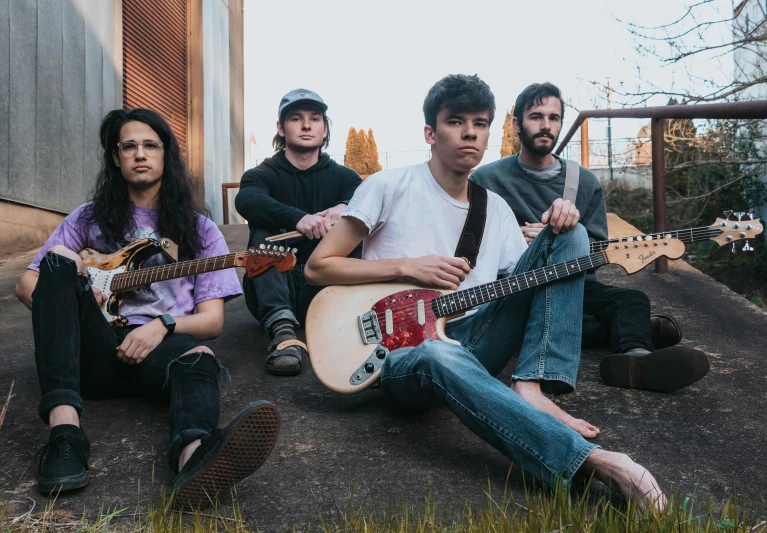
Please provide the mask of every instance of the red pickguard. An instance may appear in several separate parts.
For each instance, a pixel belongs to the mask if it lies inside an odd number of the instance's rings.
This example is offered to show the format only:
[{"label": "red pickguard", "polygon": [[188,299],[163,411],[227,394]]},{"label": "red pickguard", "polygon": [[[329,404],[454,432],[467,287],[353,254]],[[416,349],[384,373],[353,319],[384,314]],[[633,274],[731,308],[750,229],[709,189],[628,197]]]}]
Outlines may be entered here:
[{"label": "red pickguard", "polygon": [[[431,304],[433,299],[443,295],[439,292],[433,290],[413,289],[392,294],[378,301],[372,308],[378,315],[383,340],[380,344],[391,351],[399,348],[417,346],[427,339],[439,339],[436,329],[436,318],[433,313]],[[385,311],[392,309],[393,319],[393,332],[390,336],[386,332]],[[425,313],[425,324],[422,326],[418,324],[417,300],[423,300]]]}]

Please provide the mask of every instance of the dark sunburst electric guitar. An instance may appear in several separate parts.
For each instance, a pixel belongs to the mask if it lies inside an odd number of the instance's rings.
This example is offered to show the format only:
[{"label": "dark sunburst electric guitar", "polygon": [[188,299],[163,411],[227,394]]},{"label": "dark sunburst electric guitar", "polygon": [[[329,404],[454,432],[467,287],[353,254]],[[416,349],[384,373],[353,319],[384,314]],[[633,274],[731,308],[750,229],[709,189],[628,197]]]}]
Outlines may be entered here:
[{"label": "dark sunburst electric guitar", "polygon": [[[150,284],[172,279],[230,268],[239,267],[244,268],[247,277],[256,277],[272,267],[283,273],[290,270],[296,265],[295,249],[290,250],[280,246],[264,245],[241,252],[180,262],[175,262],[177,257],[177,245],[169,239],[164,238],[159,240],[145,238],[133,242],[121,249],[110,254],[104,254],[89,248],[82,250],[79,254],[86,266],[91,284],[107,296],[100,309],[110,325],[124,328],[127,324],[127,319],[119,315],[119,307],[122,301],[142,287]],[[144,261],[160,252],[174,262],[166,265],[142,268]]]}]

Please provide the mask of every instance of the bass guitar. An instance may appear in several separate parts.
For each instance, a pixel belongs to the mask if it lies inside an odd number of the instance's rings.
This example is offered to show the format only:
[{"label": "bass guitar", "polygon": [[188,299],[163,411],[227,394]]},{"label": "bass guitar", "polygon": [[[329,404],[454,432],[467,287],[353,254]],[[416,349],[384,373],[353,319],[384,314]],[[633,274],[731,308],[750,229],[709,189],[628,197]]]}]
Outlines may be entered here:
[{"label": "bass guitar", "polygon": [[[636,237],[641,240],[648,236],[657,238],[663,235],[668,235],[687,244],[708,240],[713,240],[721,246],[730,243],[732,244],[732,252],[736,253],[735,242],[747,239],[741,250],[748,252],[754,251],[748,240],[763,232],[763,226],[758,218],[754,218],[754,214],[748,213],[749,219],[742,220],[744,212],[724,211],[725,218],[717,218],[714,224],[707,226],[668,231]],[[605,241],[591,242],[591,252],[596,252],[607,248],[622,239],[613,239]],[[740,220],[730,220],[732,214],[738,216]]]},{"label": "bass guitar", "polygon": [[258,276],[273,266],[280,272],[290,271],[296,264],[295,249],[290,250],[280,246],[264,245],[241,252],[168,264],[166,265],[142,268],[144,261],[160,252],[175,261],[178,246],[168,238],[158,239],[144,238],[133,242],[121,249],[110,254],[104,254],[89,248],[82,250],[79,254],[86,266],[91,285],[99,289],[107,297],[100,309],[110,325],[124,328],[127,324],[127,319],[119,315],[119,307],[123,299],[132,294],[138,289],[149,284],[182,277],[236,267],[244,268],[248,277]]},{"label": "bass guitar", "polygon": [[429,338],[458,343],[445,335],[445,325],[448,319],[462,314],[472,308],[517,292],[553,282],[609,263],[621,265],[630,275],[661,257],[676,259],[683,255],[685,247],[681,241],[666,235],[659,238],[649,236],[617,240],[606,247],[587,256],[513,275],[488,283],[457,291],[424,288],[402,283],[378,283],[326,287],[313,300],[308,310],[306,322],[306,338],[312,366],[316,375],[325,386],[340,393],[357,393],[377,382],[382,364],[389,353],[398,348],[417,346]]}]

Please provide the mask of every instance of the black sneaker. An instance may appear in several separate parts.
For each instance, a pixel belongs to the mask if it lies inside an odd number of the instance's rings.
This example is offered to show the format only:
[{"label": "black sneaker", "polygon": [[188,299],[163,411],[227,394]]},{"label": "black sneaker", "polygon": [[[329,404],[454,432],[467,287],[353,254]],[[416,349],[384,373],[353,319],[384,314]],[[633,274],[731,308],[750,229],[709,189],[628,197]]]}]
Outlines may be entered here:
[{"label": "black sneaker", "polygon": [[216,430],[203,437],[201,444],[194,452],[175,479],[172,490],[175,494],[174,506],[190,510],[207,507],[215,502],[216,496],[251,474],[263,464],[275,445],[279,431],[280,417],[275,407],[267,401],[259,401],[252,404],[235,417],[225,428]]},{"label": "black sneaker", "polygon": [[606,384],[613,387],[634,388],[655,391],[669,391],[679,389],[690,385],[702,379],[707,373],[710,367],[709,360],[706,354],[698,350],[681,346],[674,346],[653,351],[645,355],[619,354],[612,354],[605,357],[600,361],[600,373]]},{"label": "black sneaker", "polygon": [[73,490],[83,487],[88,484],[89,480],[87,459],[90,451],[90,443],[86,435],[77,425],[58,425],[51,429],[48,442],[40,451],[38,482],[38,489],[41,493],[48,494]]}]

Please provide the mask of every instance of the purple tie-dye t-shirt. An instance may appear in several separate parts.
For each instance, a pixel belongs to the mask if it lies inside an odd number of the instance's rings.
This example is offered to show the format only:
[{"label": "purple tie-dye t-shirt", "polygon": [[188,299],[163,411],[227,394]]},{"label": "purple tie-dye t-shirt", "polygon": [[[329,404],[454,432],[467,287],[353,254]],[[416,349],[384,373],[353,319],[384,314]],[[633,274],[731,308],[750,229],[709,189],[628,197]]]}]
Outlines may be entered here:
[{"label": "purple tie-dye t-shirt", "polygon": [[[200,302],[221,298],[229,300],[243,293],[235,269],[225,269],[217,271],[164,281],[141,288],[137,294],[127,297],[120,306],[120,314],[128,318],[130,325],[142,325],[165,313],[175,316],[185,316],[193,314],[195,306]],[[76,252],[88,247],[103,253],[111,253],[138,239],[150,237],[160,239],[156,232],[156,210],[134,207],[135,230],[124,241],[111,246],[105,243],[97,224],[86,221],[82,216],[83,212],[90,204],[86,203],[70,213],[49,237],[28,268],[39,272],[39,264],[48,250],[55,245],[62,245]],[[192,257],[180,257],[179,261],[229,254],[225,239],[216,225],[206,217],[198,216],[198,229],[202,237],[203,249]],[[171,263],[163,254],[157,254],[144,262],[144,268]]]}]

